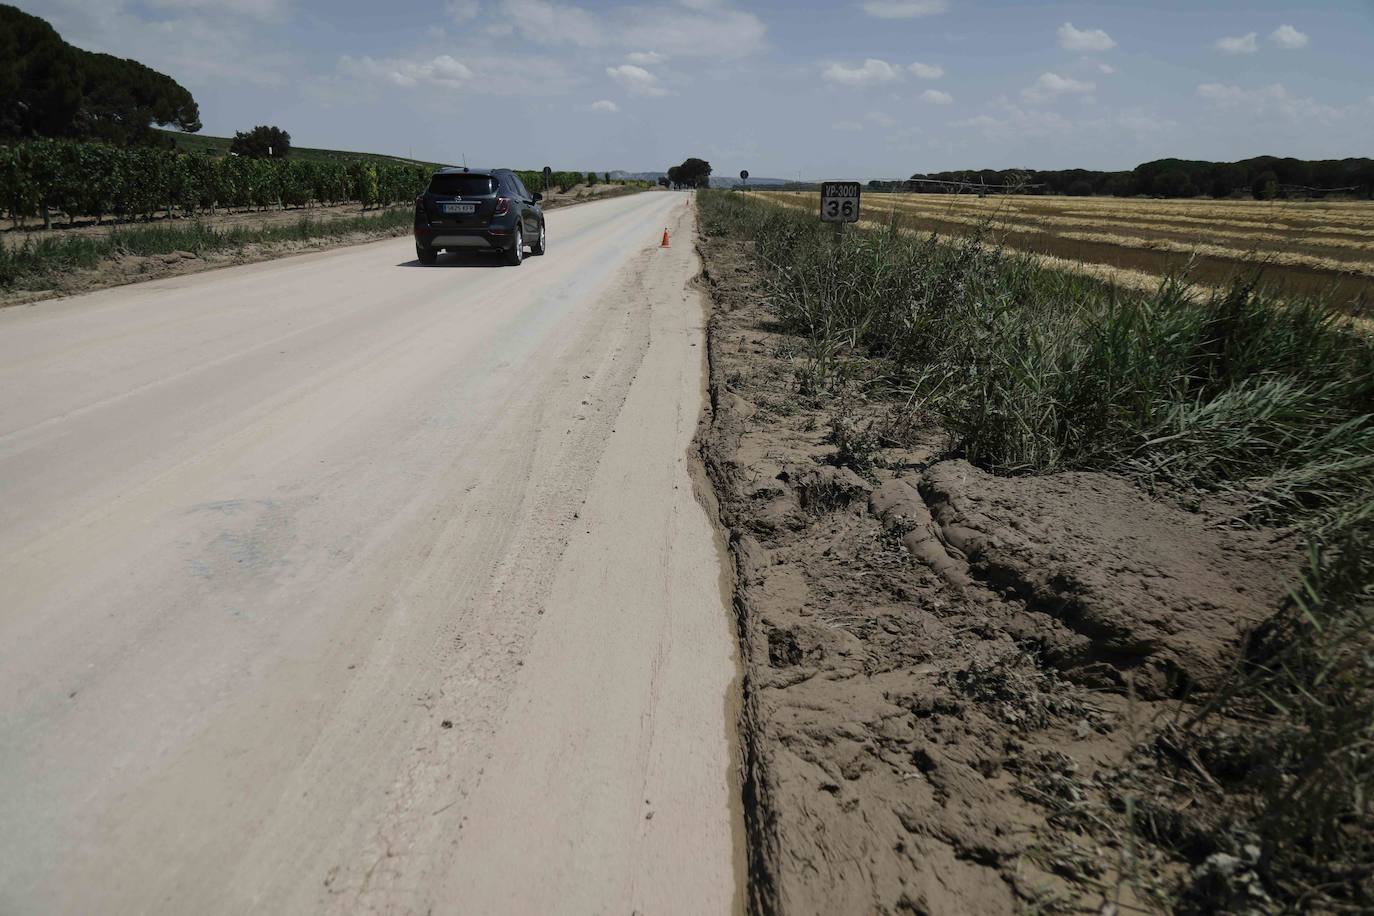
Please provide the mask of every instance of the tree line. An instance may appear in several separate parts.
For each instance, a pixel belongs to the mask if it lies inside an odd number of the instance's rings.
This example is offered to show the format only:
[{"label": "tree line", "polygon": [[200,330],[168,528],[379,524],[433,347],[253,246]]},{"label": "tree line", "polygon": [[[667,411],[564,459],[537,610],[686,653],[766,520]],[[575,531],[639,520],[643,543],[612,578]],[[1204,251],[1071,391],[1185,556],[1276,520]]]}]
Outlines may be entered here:
[{"label": "tree line", "polygon": [[1176,198],[1207,196],[1216,198],[1247,197],[1261,199],[1321,197],[1331,195],[1374,198],[1374,159],[1308,160],[1263,156],[1234,162],[1219,162],[1168,158],[1144,163],[1129,171],[1007,169],[1003,170],[965,170],[913,174],[908,182],[869,181],[872,190],[889,190],[897,188],[919,192],[949,192],[948,183],[977,187],[1014,188],[1023,192],[1077,196],[1101,195],[1123,197],[1146,196]]}]

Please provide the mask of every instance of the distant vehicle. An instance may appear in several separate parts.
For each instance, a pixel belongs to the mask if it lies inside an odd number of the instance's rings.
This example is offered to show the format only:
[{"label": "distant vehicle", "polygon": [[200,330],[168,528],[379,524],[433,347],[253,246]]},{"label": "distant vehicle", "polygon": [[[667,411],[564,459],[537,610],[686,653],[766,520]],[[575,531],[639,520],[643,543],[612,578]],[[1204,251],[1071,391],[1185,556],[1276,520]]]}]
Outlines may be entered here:
[{"label": "distant vehicle", "polygon": [[435,264],[439,251],[490,250],[502,252],[508,265],[519,266],[523,261],[527,244],[532,255],[544,255],[546,248],[545,215],[538,204],[543,195],[530,192],[510,169],[481,170],[462,168],[447,168],[434,173],[425,192],[415,199],[414,233],[417,259],[424,265]]}]

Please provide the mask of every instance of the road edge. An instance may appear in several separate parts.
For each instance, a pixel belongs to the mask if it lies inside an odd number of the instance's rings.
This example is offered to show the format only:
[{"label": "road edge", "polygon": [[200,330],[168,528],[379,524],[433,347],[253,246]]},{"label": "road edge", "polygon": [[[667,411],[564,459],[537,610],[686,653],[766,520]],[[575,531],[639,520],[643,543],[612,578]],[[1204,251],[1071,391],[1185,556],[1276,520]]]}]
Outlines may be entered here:
[{"label": "road edge", "polygon": [[[107,260],[87,271],[93,281],[91,285],[77,290],[52,289],[0,291],[0,309],[13,308],[69,298],[103,290],[201,273],[231,267],[242,266],[398,238],[411,234],[411,226],[405,225],[356,232],[341,236],[321,236],[317,238],[266,243],[252,243],[236,251],[207,253],[202,255],[181,251],[171,251],[148,256],[147,271],[133,275],[113,275],[104,272],[111,262]],[[645,193],[648,189],[628,189],[623,193],[608,194],[581,200],[555,200],[545,210],[560,209]],[[407,204],[382,213],[411,207]]]},{"label": "road edge", "polygon": [[739,652],[737,710],[731,710],[736,727],[733,743],[737,757],[735,779],[744,828],[744,872],[742,876],[744,912],[756,916],[781,912],[776,875],[777,850],[770,795],[767,785],[758,697],[751,673],[750,660],[757,652],[751,633],[744,562],[740,554],[740,531],[730,524],[723,511],[720,494],[729,490],[731,475],[727,461],[741,432],[742,421],[730,400],[718,352],[720,303],[702,244],[698,211],[693,207],[693,218],[698,223],[694,247],[700,269],[696,279],[705,318],[706,395],[694,442],[693,478],[701,475],[698,497],[719,537],[722,551],[722,586],[728,589],[727,604],[732,609]]}]

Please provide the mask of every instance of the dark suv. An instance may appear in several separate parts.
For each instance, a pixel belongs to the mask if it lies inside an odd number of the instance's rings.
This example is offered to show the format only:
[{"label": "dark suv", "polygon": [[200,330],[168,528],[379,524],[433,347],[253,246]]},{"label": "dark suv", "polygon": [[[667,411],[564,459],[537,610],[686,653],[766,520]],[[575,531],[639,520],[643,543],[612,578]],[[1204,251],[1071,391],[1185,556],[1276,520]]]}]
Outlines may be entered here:
[{"label": "dark suv", "polygon": [[497,250],[503,252],[508,265],[521,265],[527,243],[535,256],[545,254],[546,236],[544,215],[538,204],[543,195],[529,192],[515,173],[509,169],[475,170],[464,168],[448,168],[434,173],[425,192],[416,198],[414,232],[417,258],[424,265],[434,264],[440,250]]}]

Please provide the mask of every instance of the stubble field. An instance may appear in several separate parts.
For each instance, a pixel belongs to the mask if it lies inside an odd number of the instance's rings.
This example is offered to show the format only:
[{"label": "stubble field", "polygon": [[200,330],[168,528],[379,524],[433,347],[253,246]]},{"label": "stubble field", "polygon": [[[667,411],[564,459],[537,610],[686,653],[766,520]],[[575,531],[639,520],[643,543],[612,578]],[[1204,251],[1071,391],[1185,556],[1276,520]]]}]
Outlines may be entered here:
[{"label": "stubble field", "polygon": [[[863,199],[863,219],[877,223],[895,220],[914,230],[964,236],[980,230],[1008,249],[1036,254],[1052,266],[1111,281],[1132,289],[1152,289],[1163,275],[1185,273],[1195,284],[1224,287],[1236,274],[1262,267],[1264,279],[1296,295],[1328,295],[1336,307],[1355,312],[1374,304],[1374,203],[1363,201],[1311,201],[1171,200],[1063,197],[984,197],[947,194],[868,194]],[[815,192],[764,192],[760,197],[792,207],[815,207]]]}]

